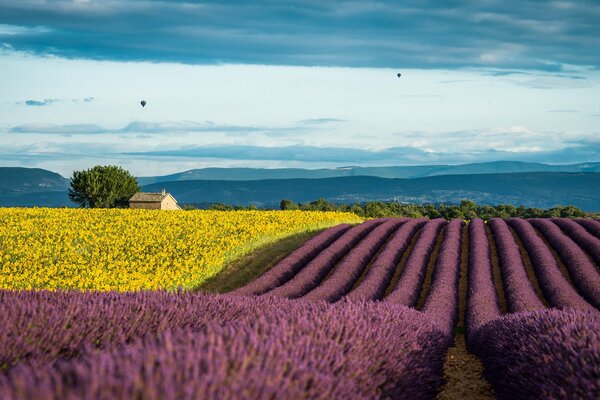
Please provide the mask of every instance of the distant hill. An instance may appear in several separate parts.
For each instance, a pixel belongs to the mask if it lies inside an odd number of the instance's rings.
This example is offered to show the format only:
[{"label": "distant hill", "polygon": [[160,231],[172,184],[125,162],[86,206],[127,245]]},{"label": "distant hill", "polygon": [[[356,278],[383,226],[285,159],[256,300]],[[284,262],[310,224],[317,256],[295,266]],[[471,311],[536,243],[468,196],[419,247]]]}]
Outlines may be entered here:
[{"label": "distant hill", "polygon": [[23,194],[53,191],[64,191],[68,189],[69,184],[69,180],[56,173],[47,170],[36,168],[4,167],[0,167],[0,194],[3,196],[18,196]]},{"label": "distant hill", "polygon": [[280,200],[285,198],[298,202],[311,201],[322,197],[332,202],[347,203],[370,201],[396,201],[410,203],[457,203],[464,199],[470,199],[482,205],[487,204],[493,205],[503,203],[531,207],[550,208],[557,205],[574,205],[588,211],[600,211],[600,173],[571,173],[537,172],[525,173],[463,175],[445,175],[422,178],[406,179],[394,179],[364,176],[314,179],[295,179],[244,181],[202,181],[204,180],[161,182],[145,186],[144,191],[157,191],[164,187],[175,196],[180,203],[191,203],[202,205],[213,203],[223,203],[277,208]]},{"label": "distant hill", "polygon": [[77,207],[77,205],[68,198],[68,193],[65,189],[64,191],[51,191],[45,192],[29,193],[8,197],[0,197],[0,207]]},{"label": "distant hill", "polygon": [[[254,169],[242,168],[230,169],[214,168],[197,170],[171,175],[171,181],[162,181],[144,185],[144,191],[157,191],[164,188],[172,192],[180,203],[190,203],[202,206],[212,203],[222,203],[277,208],[281,199],[286,198],[299,202],[307,202],[323,197],[332,202],[347,203],[383,200],[411,203],[457,203],[467,198],[482,204],[493,205],[503,203],[533,207],[548,208],[558,205],[574,205],[586,211],[600,211],[600,171],[600,163],[591,163],[563,166],[524,163],[499,162],[453,166],[385,167],[368,168],[350,167],[335,169],[307,170],[299,169]],[[22,206],[71,207],[75,206],[67,197],[69,180],[55,173],[41,169],[15,168],[0,168],[0,206]],[[509,169],[526,169],[531,168],[554,168],[573,169],[578,172],[497,172]],[[410,175],[412,179],[365,176],[365,173],[378,173],[382,175]],[[300,176],[304,178],[257,179],[258,176]],[[358,175],[319,178],[321,174],[332,174],[355,174]],[[202,180],[215,176],[223,176],[221,180]],[[469,174],[452,174],[457,171],[469,171]],[[188,178],[199,175],[205,178],[193,180]],[[483,170],[494,171],[486,174],[476,172]],[[417,178],[411,176],[435,174]]]},{"label": "distant hill", "polygon": [[290,179],[314,179],[355,176],[373,176],[387,178],[415,178],[444,175],[459,174],[480,174],[530,172],[600,172],[600,163],[586,163],[566,165],[552,165],[511,161],[500,161],[494,162],[457,165],[394,166],[386,167],[361,167],[351,166],[332,169],[310,169],[290,168],[268,169],[246,168],[210,168],[196,169],[170,175],[149,177],[138,177],[138,182],[142,185],[148,185],[153,183],[186,180],[239,180]]}]

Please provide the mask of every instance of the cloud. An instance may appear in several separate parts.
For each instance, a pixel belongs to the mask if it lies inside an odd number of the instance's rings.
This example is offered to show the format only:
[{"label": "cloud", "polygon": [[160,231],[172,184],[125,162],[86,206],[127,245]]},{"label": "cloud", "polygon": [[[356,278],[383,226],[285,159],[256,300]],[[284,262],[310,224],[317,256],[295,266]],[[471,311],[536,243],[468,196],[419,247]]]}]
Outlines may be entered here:
[{"label": "cloud", "polygon": [[182,149],[162,150],[143,152],[129,152],[123,154],[134,155],[169,157],[214,158],[236,160],[279,160],[309,162],[318,162],[361,163],[379,160],[409,159],[415,156],[422,156],[426,153],[421,150],[414,148],[391,148],[380,151],[374,151],[351,148],[301,146],[269,147],[237,145],[190,147]]},{"label": "cloud", "polygon": [[91,124],[56,125],[52,124],[29,123],[13,127],[8,131],[12,133],[31,133],[44,134],[61,135],[84,134],[96,134],[109,133],[110,131],[97,125]]},{"label": "cloud", "polygon": [[21,103],[25,104],[27,106],[34,106],[38,107],[43,106],[47,106],[57,102],[59,100],[55,99],[33,100],[29,99]]},{"label": "cloud", "polygon": [[[600,161],[600,141],[598,133],[580,134],[561,132],[543,134],[520,127],[489,129],[438,133],[438,142],[409,144],[379,149],[364,147],[344,147],[337,145],[322,146],[308,145],[255,145],[255,138],[244,138],[237,143],[224,143],[199,146],[196,138],[179,135],[169,136],[135,132],[126,135],[126,139],[92,134],[118,131],[122,129],[111,131],[96,125],[75,125],[57,126],[45,124],[30,124],[12,129],[24,131],[22,138],[0,145],[0,159],[14,164],[54,166],[68,174],[71,168],[78,169],[100,163],[120,163],[134,160],[140,174],[148,174],[145,163],[163,171],[179,171],[184,164],[187,169],[200,166],[259,167],[297,167],[314,168],[346,165],[369,166],[450,164],[497,161],[518,161],[562,164]],[[405,134],[407,140],[395,140],[394,142],[410,143],[414,140],[432,140],[436,138],[432,132],[410,132]],[[38,131],[71,136],[75,138],[49,136],[45,139],[25,136],[32,131]],[[160,137],[163,141],[140,140],[140,135],[147,139]]]},{"label": "cloud", "polygon": [[291,146],[277,147],[245,146],[233,145],[203,146],[141,152],[127,152],[121,154],[135,156],[172,158],[185,158],[258,161],[277,161],[315,163],[332,163],[358,165],[401,165],[448,164],[495,161],[505,160],[550,163],[556,164],[595,161],[600,161],[600,140],[589,143],[581,143],[550,151],[532,150],[511,151],[488,149],[455,152],[429,151],[414,147],[396,147],[379,150],[372,150],[338,147]]},{"label": "cloud", "polygon": [[579,156],[583,162],[600,160],[598,132],[538,131],[519,126],[441,132],[427,131],[411,131],[394,133],[385,143],[396,143],[394,147],[372,148],[382,141],[366,139],[352,144],[345,142],[343,147],[338,146],[339,141],[317,140],[325,132],[331,132],[341,120],[323,117],[300,121],[284,126],[230,125],[211,122],[173,121],[160,122],[134,121],[121,128],[107,128],[94,124],[82,124],[62,125],[31,123],[12,127],[8,131],[36,144],[40,140],[26,135],[41,134],[56,136],[79,136],[78,143],[70,140],[57,139],[53,145],[59,152],[67,148],[84,148],[93,153],[103,146],[105,154],[126,154],[147,157],[156,157],[269,161],[315,163],[374,164],[382,165],[448,163],[505,160],[552,162],[576,162]]},{"label": "cloud", "polygon": [[545,112],[554,113],[578,113],[581,111],[574,109],[554,109],[552,110],[548,110]]},{"label": "cloud", "polygon": [[36,107],[47,106],[57,103],[73,102],[76,103],[80,102],[89,103],[95,101],[95,97],[84,97],[86,98],[62,99],[50,99],[36,100],[30,99],[23,101],[16,102],[15,104],[19,105],[34,106]]},{"label": "cloud", "polygon": [[237,63],[320,66],[432,68],[491,67],[501,70],[534,69],[560,73],[567,64],[600,67],[597,21],[600,17],[600,6],[597,2],[565,1],[548,4],[533,0],[518,2],[479,2],[458,0],[447,3],[425,0],[408,4],[391,0],[342,2],[336,1],[324,2],[297,0],[282,2],[250,2],[207,0],[202,2],[137,0],[96,2],[70,1],[4,0],[0,6],[2,41],[18,50],[69,57],[94,59],[164,61],[200,64]]},{"label": "cloud", "polygon": [[333,118],[318,118],[320,119],[303,120],[288,126],[264,126],[219,124],[209,121],[204,122],[184,121],[172,122],[168,121],[162,122],[134,121],[122,128],[112,129],[106,128],[93,124],[61,125],[32,123],[24,124],[12,127],[8,132],[22,134],[29,133],[59,135],[86,134],[141,134],[152,135],[176,133],[192,133],[215,132],[222,133],[228,136],[244,136],[252,134],[261,134],[268,137],[286,137],[318,130],[320,126],[334,124],[343,120]]},{"label": "cloud", "polygon": [[41,34],[50,33],[52,29],[42,26],[34,26],[30,27],[26,26],[21,26],[5,24],[0,24],[0,37],[5,36],[16,36]]},{"label": "cloud", "polygon": [[299,124],[312,125],[317,125],[333,123],[345,122],[347,120],[335,118],[313,118],[311,119],[306,119],[298,121]]},{"label": "cloud", "polygon": [[502,70],[488,69],[481,74],[486,75],[492,76],[499,77],[514,75],[530,75],[531,73],[526,71],[514,70]]}]

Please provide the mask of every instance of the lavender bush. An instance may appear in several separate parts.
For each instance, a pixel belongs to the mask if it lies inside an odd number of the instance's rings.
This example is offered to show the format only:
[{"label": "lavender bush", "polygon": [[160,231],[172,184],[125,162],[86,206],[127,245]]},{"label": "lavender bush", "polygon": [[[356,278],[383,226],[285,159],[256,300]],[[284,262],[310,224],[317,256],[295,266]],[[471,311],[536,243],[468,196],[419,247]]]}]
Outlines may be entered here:
[{"label": "lavender bush", "polygon": [[[340,301],[334,304],[266,297],[161,295],[162,301],[169,297],[178,298],[183,305],[192,298],[202,299],[205,307],[200,312],[219,315],[210,308],[213,300],[221,311],[232,305],[235,315],[245,308],[262,312],[220,325],[213,321],[200,330],[190,327],[183,329],[167,329],[155,335],[149,335],[127,341],[120,340],[99,351],[85,345],[77,358],[22,363],[0,376],[0,399],[64,399],[129,398],[159,399],[166,398],[190,399],[297,398],[333,399],[364,398],[434,398],[442,382],[441,373],[446,345],[445,337],[426,316],[418,311],[391,304]],[[70,294],[62,297],[62,301],[78,298],[73,304],[80,307],[87,302],[103,308],[102,298]],[[58,312],[61,301],[47,296],[37,296],[38,304],[52,303],[48,308]],[[96,314],[96,318],[105,321],[108,328],[114,330],[112,315]],[[79,330],[73,326],[67,329],[55,325],[48,327],[68,336],[70,330]],[[124,302],[130,301],[138,294],[126,294]]]},{"label": "lavender bush", "polygon": [[348,224],[341,224],[334,227],[327,229],[308,241],[279,262],[269,270],[246,285],[232,292],[241,295],[259,295],[280,285],[289,280],[310,261],[337,239],[352,226]]},{"label": "lavender bush", "polygon": [[600,239],[600,221],[591,219],[585,219],[581,218],[583,219],[576,219],[575,221],[582,226],[589,232],[595,236],[595,237]]},{"label": "lavender bush", "polygon": [[464,224],[462,220],[452,220],[447,226],[444,239],[437,258],[431,286],[422,309],[434,322],[438,324],[447,337],[452,340],[458,316],[458,287],[460,274],[461,254],[461,243],[462,229]]},{"label": "lavender bush", "polygon": [[559,268],[558,264],[550,250],[544,242],[537,234],[529,222],[525,220],[517,218],[511,218],[507,222],[515,231],[518,235],[529,256],[541,289],[549,303],[554,307],[567,308],[565,307],[575,308],[583,310],[593,310],[594,308],[582,298],[564,277]]},{"label": "lavender bush", "polygon": [[600,266],[600,239],[599,239],[590,233],[582,226],[572,220],[564,218],[556,218],[551,220],[557,225],[574,241],[589,254],[596,264]]},{"label": "lavender bush", "polygon": [[492,232],[496,245],[502,277],[503,286],[509,312],[530,311],[545,309],[544,305],[537,296],[533,287],[529,280],[521,255],[519,247],[505,221],[498,218],[493,218],[487,222]]},{"label": "lavender bush", "polygon": [[600,313],[575,310],[553,310],[510,314],[492,321],[484,326],[472,339],[472,347],[483,363],[486,377],[494,386],[496,396],[501,399],[600,399]]},{"label": "lavender bush", "polygon": [[342,296],[348,292],[357,281],[365,269],[381,247],[389,237],[405,220],[392,219],[375,228],[367,237],[353,248],[337,265],[332,273],[318,286],[303,297],[307,300],[325,300],[331,302],[339,300]]},{"label": "lavender bush", "polygon": [[186,292],[172,293],[161,291],[138,292],[132,293],[93,292],[0,291],[0,320],[4,322],[0,339],[0,367],[7,367],[20,361],[29,359],[54,360],[60,357],[75,357],[86,343],[92,343],[99,348],[128,342],[134,339],[168,330],[179,329],[202,330],[210,321],[223,324],[245,318],[256,318],[264,312],[269,313],[277,310],[281,302],[267,298],[251,302],[240,296],[212,296]]},{"label": "lavender bush", "polygon": [[468,286],[467,300],[465,321],[466,323],[466,344],[470,351],[472,351],[473,338],[482,326],[491,321],[501,316],[498,297],[493,280],[491,259],[489,242],[486,234],[484,222],[480,219],[472,219],[469,224],[469,263]]},{"label": "lavender bush", "polygon": [[585,299],[596,308],[600,308],[600,275],[581,248],[560,230],[560,228],[548,220],[542,219],[531,219],[530,221],[533,226],[541,232],[558,254],[569,271],[574,284]]},{"label": "lavender bush", "polygon": [[373,262],[367,274],[357,287],[352,290],[346,297],[355,300],[377,300],[382,298],[392,278],[401,259],[408,248],[413,237],[424,224],[426,220],[422,219],[411,219],[403,224],[396,232],[384,247]]},{"label": "lavender bush", "polygon": [[365,222],[349,230],[318,255],[311,261],[295,276],[290,280],[284,284],[265,293],[272,296],[294,298],[301,297],[318,285],[321,281],[342,258],[359,242],[363,239],[377,226],[386,221],[385,219],[378,219]]},{"label": "lavender bush", "polygon": [[414,306],[418,299],[426,273],[426,269],[436,243],[437,237],[441,229],[447,224],[446,220],[440,219],[430,220],[422,229],[422,232],[413,249],[402,271],[396,286],[390,294],[384,298],[384,302],[399,304],[409,306]]}]

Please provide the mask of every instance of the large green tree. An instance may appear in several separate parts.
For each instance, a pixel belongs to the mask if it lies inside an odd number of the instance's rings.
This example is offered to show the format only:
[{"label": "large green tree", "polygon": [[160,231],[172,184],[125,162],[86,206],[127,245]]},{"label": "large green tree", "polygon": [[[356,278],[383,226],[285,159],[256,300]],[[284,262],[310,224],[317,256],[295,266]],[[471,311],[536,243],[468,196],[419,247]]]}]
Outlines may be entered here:
[{"label": "large green tree", "polygon": [[128,201],[140,188],[135,177],[134,177],[127,171],[118,166],[96,166],[87,170],[79,171],[74,171],[71,181],[71,185],[68,196],[75,203],[81,207],[100,208],[128,207]]}]

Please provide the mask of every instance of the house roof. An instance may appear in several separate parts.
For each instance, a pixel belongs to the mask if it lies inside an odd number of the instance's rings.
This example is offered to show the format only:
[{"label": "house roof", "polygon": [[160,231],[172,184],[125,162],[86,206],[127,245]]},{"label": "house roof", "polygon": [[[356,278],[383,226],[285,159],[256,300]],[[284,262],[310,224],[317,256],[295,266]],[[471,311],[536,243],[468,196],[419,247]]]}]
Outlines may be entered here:
[{"label": "house roof", "polygon": [[140,202],[159,203],[163,201],[167,196],[170,196],[170,194],[166,192],[139,192],[130,198],[129,202]]}]

